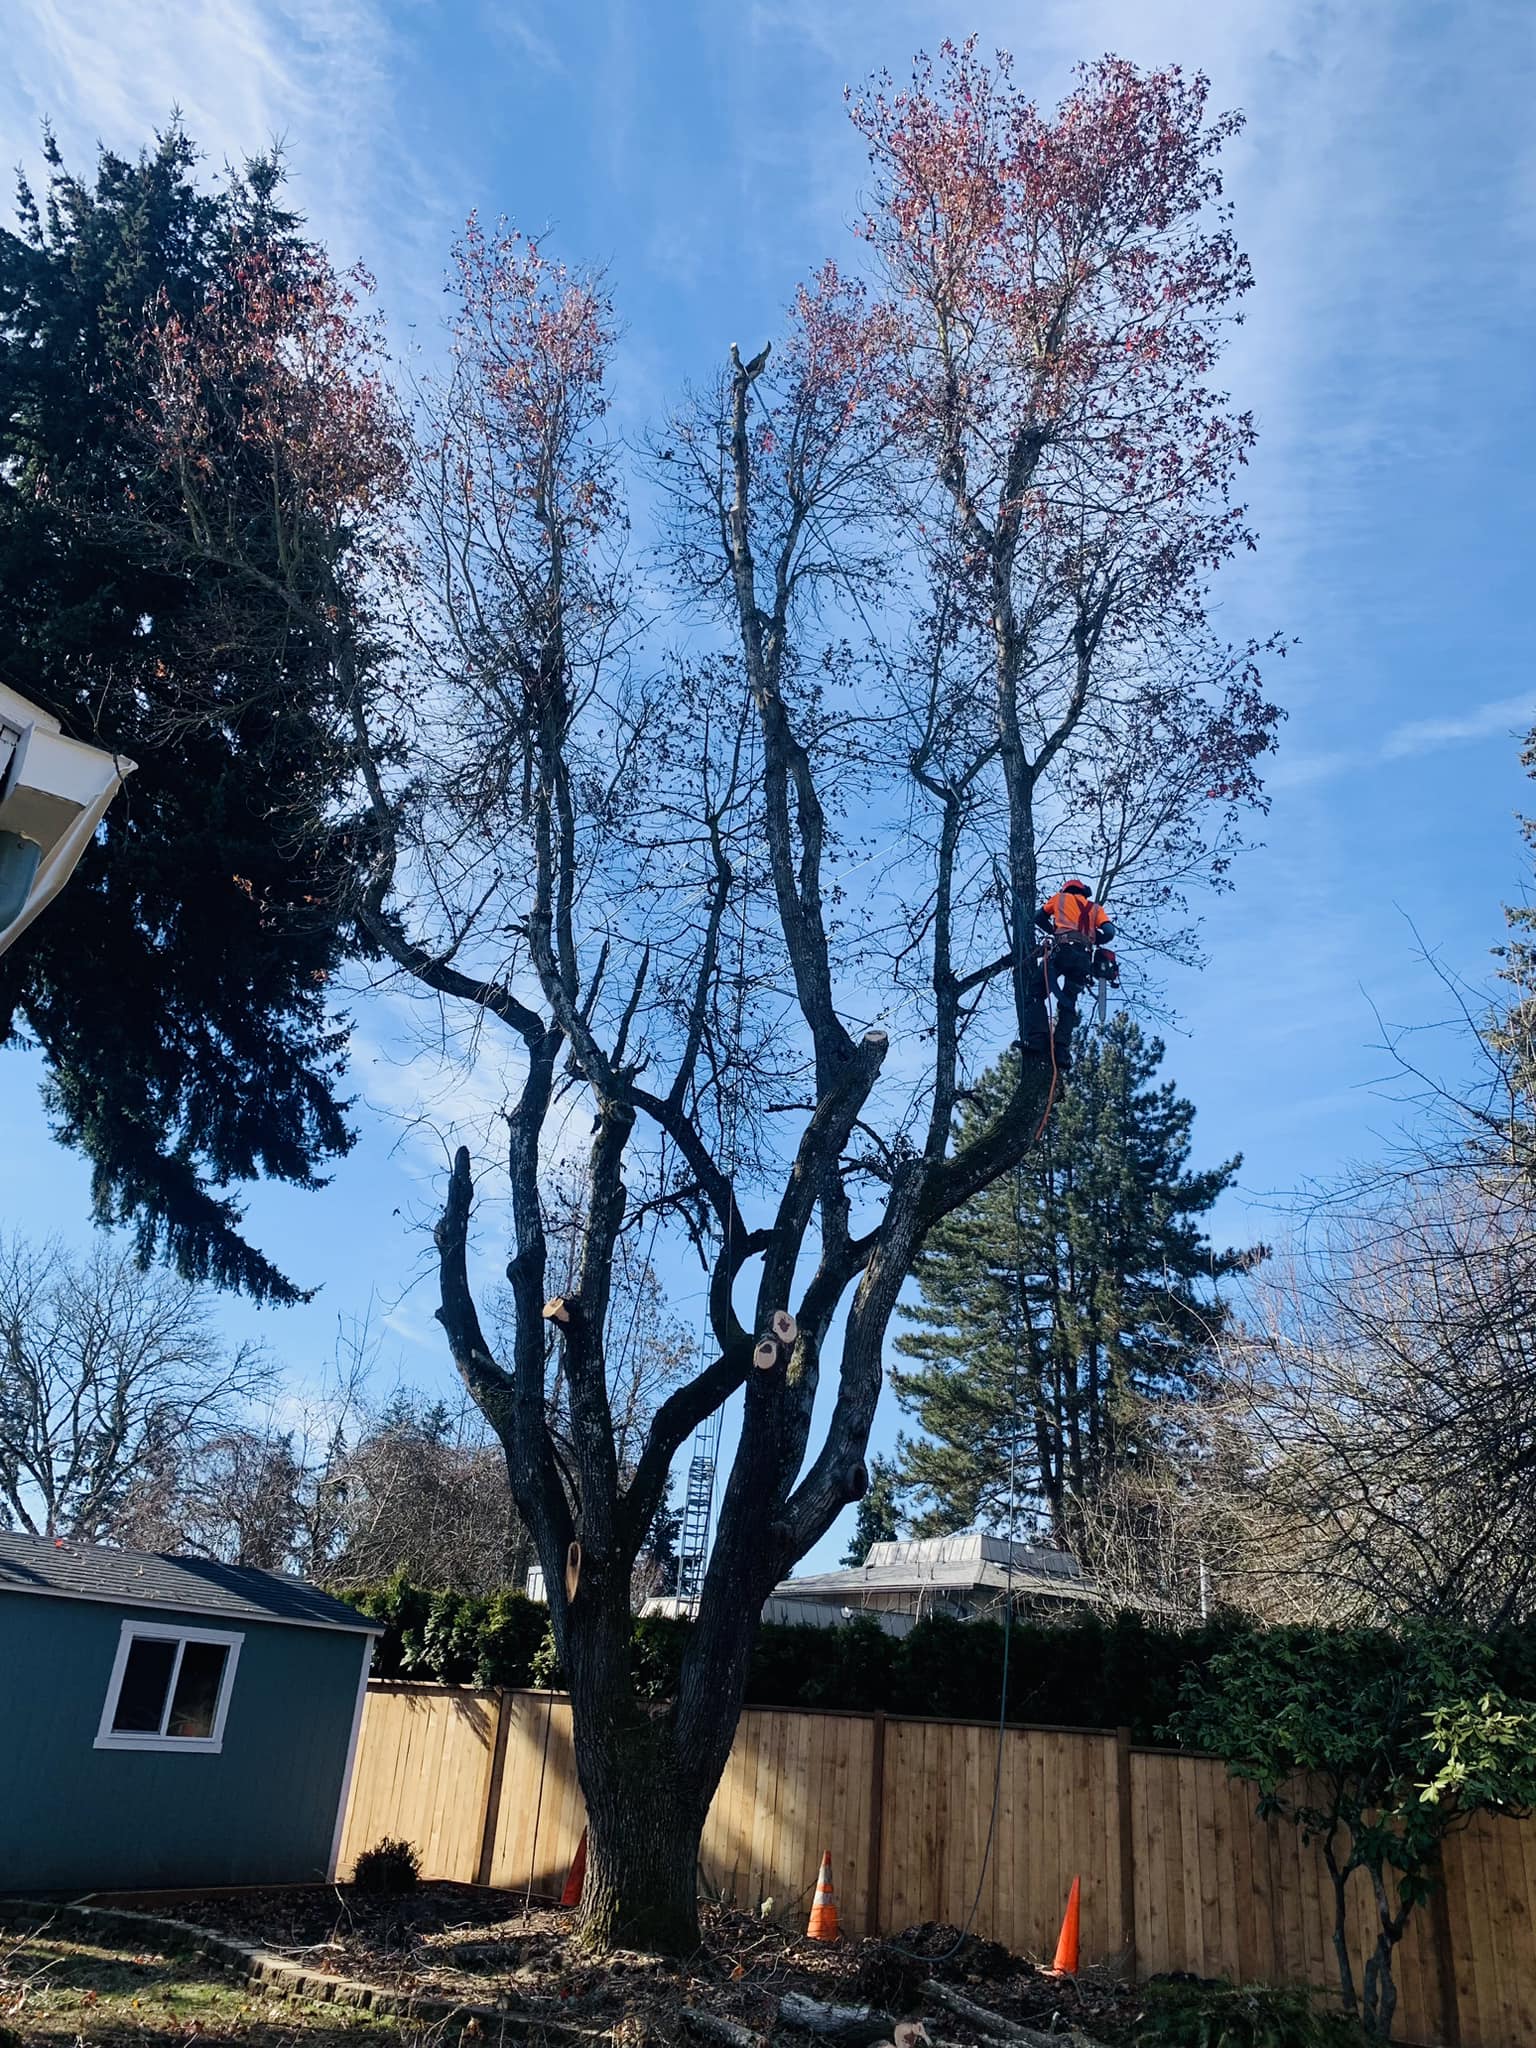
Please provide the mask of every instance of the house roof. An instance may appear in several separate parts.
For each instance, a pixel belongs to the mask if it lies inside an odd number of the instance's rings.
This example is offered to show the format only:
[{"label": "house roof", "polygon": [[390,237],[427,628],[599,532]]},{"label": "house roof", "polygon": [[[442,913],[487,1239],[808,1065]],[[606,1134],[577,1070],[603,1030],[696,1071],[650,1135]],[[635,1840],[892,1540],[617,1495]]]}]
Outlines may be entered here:
[{"label": "house roof", "polygon": [[931,1593],[980,1592],[1052,1598],[1068,1601],[1094,1601],[1099,1593],[1070,1554],[1036,1545],[971,1532],[953,1536],[872,1544],[863,1566],[782,1581],[774,1590],[775,1596],[842,1601],[852,1606],[868,1593]]},{"label": "house roof", "polygon": [[1006,1571],[1011,1559],[1014,1575],[1082,1580],[1081,1567],[1072,1553],[1038,1544],[972,1531],[939,1537],[876,1542],[867,1552],[863,1569],[897,1567],[923,1571],[946,1566],[999,1565]]},{"label": "house roof", "polygon": [[293,1576],[199,1558],[126,1550],[0,1530],[0,1591],[249,1619],[372,1634],[382,1633],[380,1626],[350,1607]]}]

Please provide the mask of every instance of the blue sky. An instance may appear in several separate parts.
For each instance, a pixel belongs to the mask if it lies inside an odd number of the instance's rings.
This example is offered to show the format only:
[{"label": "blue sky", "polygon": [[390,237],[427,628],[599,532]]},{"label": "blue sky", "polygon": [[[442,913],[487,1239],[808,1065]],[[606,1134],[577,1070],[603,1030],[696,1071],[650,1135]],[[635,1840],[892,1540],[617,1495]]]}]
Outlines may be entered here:
[{"label": "blue sky", "polygon": [[[844,255],[864,164],[840,105],[843,85],[969,29],[1012,50],[1022,80],[1053,100],[1074,61],[1106,51],[1210,71],[1216,103],[1248,113],[1227,181],[1259,280],[1227,372],[1262,431],[1249,492],[1262,546],[1223,582],[1223,620],[1234,638],[1283,626],[1301,642],[1275,679],[1290,715],[1272,778],[1274,813],[1208,925],[1210,967],[1175,981],[1169,1068],[1197,1104],[1201,1156],[1244,1152],[1243,1197],[1225,1212],[1229,1235],[1274,1236],[1273,1196],[1365,1152],[1394,1124],[1377,1021],[1429,1025],[1449,1007],[1414,932],[1456,973],[1481,981],[1501,932],[1500,906],[1527,882],[1515,813],[1529,797],[1515,740],[1536,718],[1528,613],[1536,441],[1530,338],[1536,327],[1536,8],[1371,0],[1057,0],[951,8],[892,0],[567,0],[567,5],[431,4],[422,0],[144,0],[110,11],[89,0],[11,0],[0,99],[0,155],[33,163],[43,117],[79,165],[97,139],[133,151],[176,104],[215,164],[284,137],[298,201],[341,259],[369,263],[400,335],[434,346],[447,246],[471,206],[553,234],[561,255],[607,264],[626,329],[617,391],[621,424],[636,428],[737,339],[754,347],[771,333],[798,277],[825,253]],[[464,1079],[417,1050],[390,1007],[358,1006],[355,1075],[363,1140],[323,1195],[252,1192],[257,1240],[320,1296],[298,1312],[223,1311],[233,1332],[262,1334],[298,1382],[320,1371],[337,1325],[370,1309],[384,1334],[380,1381],[447,1382],[423,1251],[448,1135],[484,1123],[501,1090],[494,1071]],[[0,1223],[82,1242],[87,1233],[85,1168],[49,1141],[26,1055],[0,1067]]]}]

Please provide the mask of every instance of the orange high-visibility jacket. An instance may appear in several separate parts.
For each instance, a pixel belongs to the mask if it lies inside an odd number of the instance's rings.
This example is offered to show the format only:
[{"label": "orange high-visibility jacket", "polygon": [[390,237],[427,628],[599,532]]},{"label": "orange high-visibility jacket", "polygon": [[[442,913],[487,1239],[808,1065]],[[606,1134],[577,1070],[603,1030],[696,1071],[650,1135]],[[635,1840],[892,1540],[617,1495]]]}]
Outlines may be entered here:
[{"label": "orange high-visibility jacket", "polygon": [[1108,913],[1090,898],[1062,889],[1050,897],[1042,907],[1042,921],[1047,917],[1056,936],[1089,944],[1094,943],[1110,924]]}]

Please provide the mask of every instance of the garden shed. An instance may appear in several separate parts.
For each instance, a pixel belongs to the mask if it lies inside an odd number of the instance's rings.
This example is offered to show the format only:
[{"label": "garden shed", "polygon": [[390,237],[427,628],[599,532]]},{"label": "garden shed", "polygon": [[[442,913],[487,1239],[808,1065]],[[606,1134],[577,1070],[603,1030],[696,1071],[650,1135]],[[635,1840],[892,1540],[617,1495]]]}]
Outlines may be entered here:
[{"label": "garden shed", "polygon": [[0,1891],[92,1891],[312,1881],[333,1876],[376,1626],[341,1602],[290,1576],[194,1558],[127,1551],[0,1530]]}]

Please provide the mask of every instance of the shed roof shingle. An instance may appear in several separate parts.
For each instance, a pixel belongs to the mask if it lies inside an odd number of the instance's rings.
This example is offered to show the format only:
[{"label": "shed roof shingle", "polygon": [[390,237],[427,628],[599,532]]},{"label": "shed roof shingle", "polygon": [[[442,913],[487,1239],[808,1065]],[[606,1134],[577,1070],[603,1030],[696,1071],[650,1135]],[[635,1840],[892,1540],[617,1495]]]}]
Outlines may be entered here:
[{"label": "shed roof shingle", "polygon": [[379,1625],[299,1579],[273,1572],[197,1558],[118,1549],[0,1530],[0,1590],[132,1605],[375,1633]]}]

